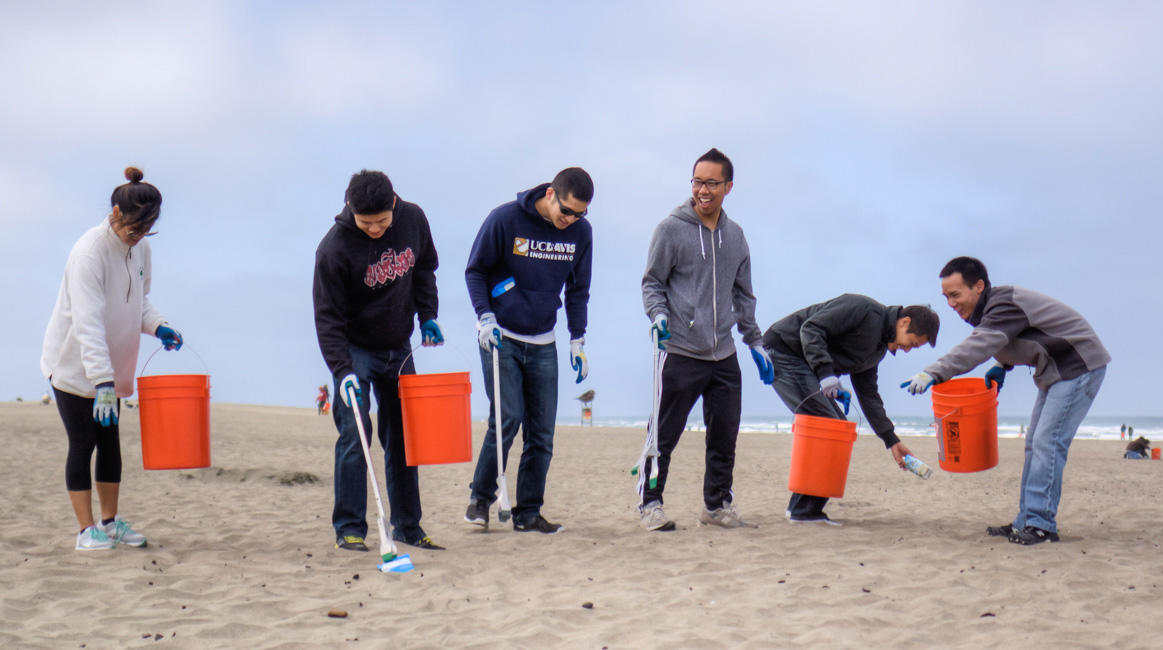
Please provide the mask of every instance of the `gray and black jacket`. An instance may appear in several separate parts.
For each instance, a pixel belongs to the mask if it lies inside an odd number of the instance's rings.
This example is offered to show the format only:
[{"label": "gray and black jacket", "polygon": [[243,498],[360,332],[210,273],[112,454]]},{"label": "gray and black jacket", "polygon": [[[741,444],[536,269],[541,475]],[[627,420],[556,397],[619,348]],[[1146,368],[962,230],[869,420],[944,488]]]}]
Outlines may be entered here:
[{"label": "gray and black jacket", "polygon": [[845,294],[831,300],[804,308],[777,321],[764,333],[764,344],[773,355],[782,354],[804,359],[818,379],[848,374],[862,410],[877,436],[881,438],[887,448],[899,442],[892,421],[888,418],[878,388],[878,366],[887,351],[887,344],[895,340],[897,323],[901,306],[886,306],[863,295]]},{"label": "gray and black jacket", "polygon": [[666,315],[671,338],[666,342],[668,352],[706,361],[720,361],[737,353],[729,331],[736,325],[748,347],[761,344],[762,334],[755,317],[756,300],[752,289],[749,250],[742,228],[721,212],[715,232],[707,229],[695,213],[689,199],[676,208],[655,229],[648,254],[647,265],[642,281],[643,302],[647,316],[652,320],[659,314]]},{"label": "gray and black jacket", "polygon": [[970,336],[924,370],[940,383],[969,371],[992,357],[1009,369],[1016,365],[1033,366],[1035,384],[1043,391],[1059,381],[1072,379],[1109,364],[1111,357],[1090,325],[1076,310],[1053,298],[1024,288],[1011,286],[994,286],[985,290],[968,322],[975,327]]}]

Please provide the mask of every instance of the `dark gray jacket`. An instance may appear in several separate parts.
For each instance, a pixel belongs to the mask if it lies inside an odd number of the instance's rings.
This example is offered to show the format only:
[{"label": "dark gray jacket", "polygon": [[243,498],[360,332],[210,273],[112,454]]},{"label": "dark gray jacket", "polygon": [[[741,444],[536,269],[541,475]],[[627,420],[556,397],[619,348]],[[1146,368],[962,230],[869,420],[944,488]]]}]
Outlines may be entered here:
[{"label": "dark gray jacket", "polygon": [[994,286],[985,290],[968,322],[975,327],[970,336],[924,370],[940,383],[971,370],[992,357],[1010,369],[1017,364],[1034,367],[1034,381],[1040,390],[1045,390],[1059,381],[1072,379],[1109,364],[1111,357],[1090,325],[1078,312],[1056,299],[1024,288],[1012,286]]},{"label": "dark gray jacket", "polygon": [[884,305],[863,295],[845,294],[831,300],[810,306],[789,315],[773,324],[764,334],[764,345],[774,354],[791,355],[805,360],[819,379],[831,376],[849,375],[861,408],[877,436],[883,440],[887,448],[899,442],[892,422],[887,416],[878,388],[878,366],[887,351],[887,344],[895,340],[897,323],[901,307]]},{"label": "dark gray jacket", "polygon": [[755,319],[756,300],[752,290],[749,250],[742,228],[722,212],[714,232],[705,227],[687,199],[656,227],[650,246],[646,268],[642,281],[643,302],[647,316],[652,320],[659,314],[666,314],[671,337],[667,342],[667,352],[702,360],[721,361],[737,352],[729,331],[736,325],[748,347],[761,344],[762,333]]}]

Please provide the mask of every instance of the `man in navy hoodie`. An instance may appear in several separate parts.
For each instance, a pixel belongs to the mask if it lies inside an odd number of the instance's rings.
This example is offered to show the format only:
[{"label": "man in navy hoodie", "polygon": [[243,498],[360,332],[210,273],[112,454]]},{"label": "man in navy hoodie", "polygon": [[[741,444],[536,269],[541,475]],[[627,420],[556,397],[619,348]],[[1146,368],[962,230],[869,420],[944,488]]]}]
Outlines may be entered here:
[{"label": "man in navy hoodie", "polygon": [[[376,432],[385,453],[385,469],[392,538],[424,549],[441,550],[422,529],[417,467],[406,465],[401,407],[398,395],[398,375],[415,373],[410,342],[416,316],[420,320],[423,346],[443,344],[443,337],[437,321],[438,299],[435,275],[438,259],[424,211],[397,196],[388,177],[381,172],[365,170],[353,175],[345,194],[345,206],[317,248],[313,292],[317,337],[325,361],[334,378],[335,392],[345,404],[332,409],[339,435],[335,448],[333,525],[337,535],[336,548],[366,552],[366,471],[353,409],[358,408],[366,431],[371,432],[369,385],[379,406]],[[350,403],[349,388],[355,391],[357,404]]]},{"label": "man in navy hoodie", "polygon": [[475,469],[465,521],[488,528],[489,507],[497,498],[497,471],[493,399],[492,348],[498,349],[501,387],[503,457],[504,461],[520,427],[524,438],[517,481],[516,502],[512,512],[515,531],[554,534],[563,528],[541,516],[547,474],[552,455],[556,411],[558,375],[554,329],[564,287],[564,303],[570,337],[570,360],[579,384],[589,372],[583,349],[591,278],[592,230],[585,216],[595,188],[588,173],[576,166],[560,171],[553,181],[517,194],[516,200],[499,206],[486,217],[471,250],[465,273],[469,294],[478,319],[478,334],[486,392],[490,400],[489,426]]}]

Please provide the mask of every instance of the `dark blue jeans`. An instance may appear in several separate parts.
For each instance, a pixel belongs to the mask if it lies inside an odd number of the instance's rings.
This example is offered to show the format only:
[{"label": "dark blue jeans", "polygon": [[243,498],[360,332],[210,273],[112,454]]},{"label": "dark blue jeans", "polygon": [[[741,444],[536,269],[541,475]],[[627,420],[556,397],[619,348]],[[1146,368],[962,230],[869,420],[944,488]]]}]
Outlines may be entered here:
[{"label": "dark blue jeans", "polygon": [[[398,374],[415,374],[410,347],[383,351],[374,351],[351,346],[350,351],[355,373],[359,380],[363,394],[360,410],[365,432],[370,436],[372,432],[369,387],[378,405],[376,433],[383,450],[392,537],[412,542],[426,535],[420,525],[421,511],[417,468],[406,466],[401,408],[398,390]],[[367,472],[353,410],[343,402],[340,381],[344,378],[336,376],[334,380],[335,400],[332,413],[339,433],[335,448],[333,525],[338,536],[354,535],[366,538],[368,527],[366,518],[367,504]],[[374,449],[369,440],[369,451]]]},{"label": "dark blue jeans", "polygon": [[[819,393],[820,387],[819,381],[805,359],[768,348],[775,370],[775,379],[773,387],[779,397],[793,413],[836,419],[846,419],[837,403]],[[828,500],[826,497],[793,493],[789,501],[788,510],[793,517],[811,517],[821,514]]]},{"label": "dark blue jeans", "polygon": [[[558,369],[555,344],[536,345],[506,338],[499,350],[501,388],[503,461],[507,470],[507,459],[519,427],[523,433],[523,445],[517,478],[516,501],[512,510],[514,520],[523,523],[531,522],[539,516],[543,505],[546,479],[552,456],[557,402]],[[471,487],[471,499],[491,505],[497,498],[498,477],[496,454],[492,353],[480,350],[486,393],[490,402],[488,429],[479,454]]]}]

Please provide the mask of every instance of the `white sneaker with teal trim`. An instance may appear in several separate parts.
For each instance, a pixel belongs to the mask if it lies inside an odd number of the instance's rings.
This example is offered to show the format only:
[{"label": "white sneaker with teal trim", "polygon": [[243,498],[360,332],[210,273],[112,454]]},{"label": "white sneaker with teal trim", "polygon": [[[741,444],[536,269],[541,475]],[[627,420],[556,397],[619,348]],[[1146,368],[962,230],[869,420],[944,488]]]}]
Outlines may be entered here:
[{"label": "white sneaker with teal trim", "polygon": [[147,543],[146,537],[132,529],[129,522],[122,520],[119,515],[115,515],[115,519],[107,525],[100,526],[103,531],[112,541],[113,545],[124,544],[134,547],[144,547]]},{"label": "white sneaker with teal trim", "polygon": [[90,526],[82,531],[77,535],[75,549],[79,551],[108,550],[114,548],[114,543],[99,526]]}]

